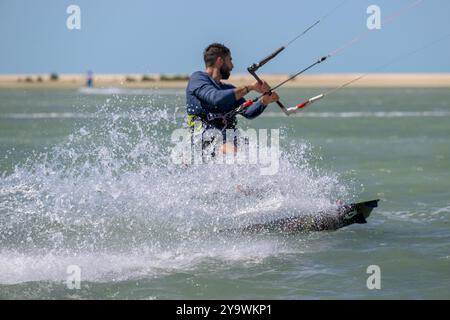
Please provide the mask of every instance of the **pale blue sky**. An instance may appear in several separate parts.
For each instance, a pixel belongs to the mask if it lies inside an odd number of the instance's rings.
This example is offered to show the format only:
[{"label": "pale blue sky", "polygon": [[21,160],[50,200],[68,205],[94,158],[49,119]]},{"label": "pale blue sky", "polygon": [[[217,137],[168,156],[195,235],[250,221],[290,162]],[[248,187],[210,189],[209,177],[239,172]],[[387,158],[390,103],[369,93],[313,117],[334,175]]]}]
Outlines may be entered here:
[{"label": "pale blue sky", "polygon": [[[243,73],[248,65],[260,59],[289,40],[343,0],[262,0],[254,1],[232,0],[225,1],[197,0],[69,0],[0,0],[0,73],[83,73],[90,68],[96,73],[190,73],[198,69],[203,69],[202,52],[205,46],[216,41],[224,43],[232,49],[235,66],[234,72]],[[311,72],[324,73],[369,72],[400,54],[413,50],[432,40],[450,33],[450,0],[424,0],[421,4],[394,22],[371,34],[362,41]],[[292,73],[314,61],[318,57],[334,50],[366,30],[367,7],[372,4],[380,5],[383,19],[414,0],[348,0],[345,5],[264,68],[260,72],[283,73]],[[383,72],[450,72],[450,36],[438,44],[391,66]],[[71,3],[81,7],[81,30],[70,31],[66,28],[67,8]]]}]

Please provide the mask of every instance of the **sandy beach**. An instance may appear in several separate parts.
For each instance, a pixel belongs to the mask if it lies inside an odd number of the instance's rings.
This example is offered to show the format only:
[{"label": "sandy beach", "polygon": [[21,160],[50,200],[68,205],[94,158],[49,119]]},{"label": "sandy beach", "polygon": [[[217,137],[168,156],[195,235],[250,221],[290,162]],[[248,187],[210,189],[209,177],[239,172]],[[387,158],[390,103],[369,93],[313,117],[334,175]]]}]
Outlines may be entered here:
[{"label": "sandy beach", "polygon": [[[186,80],[187,76],[167,75],[163,75],[155,74],[151,75],[133,74],[99,74],[94,76],[94,87],[102,88],[107,87],[130,88],[184,88],[187,82]],[[450,88],[450,74],[372,74],[350,85],[353,87],[374,87],[372,88],[391,87],[407,87],[411,88],[418,87],[426,88],[430,87],[443,88]],[[85,86],[86,76],[79,74],[63,74],[51,79],[50,75],[30,74],[23,74],[21,75],[0,75],[0,88],[77,88]],[[337,87],[361,75],[362,74],[317,74],[315,75],[305,75],[287,83],[285,87],[331,87],[329,88]],[[237,86],[252,83],[254,80],[251,76],[244,74],[231,75],[229,82]],[[272,85],[274,85],[290,77],[286,74],[262,74],[261,77]]]}]

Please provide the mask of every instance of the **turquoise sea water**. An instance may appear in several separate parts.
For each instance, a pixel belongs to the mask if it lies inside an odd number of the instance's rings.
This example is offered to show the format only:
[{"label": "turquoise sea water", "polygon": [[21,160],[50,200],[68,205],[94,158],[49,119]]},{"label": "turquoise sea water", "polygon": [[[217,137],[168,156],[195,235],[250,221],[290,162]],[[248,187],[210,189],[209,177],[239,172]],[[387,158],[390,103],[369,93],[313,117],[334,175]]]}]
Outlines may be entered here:
[{"label": "turquoise sea water", "polygon": [[[151,90],[109,89],[88,91],[72,90],[1,90],[0,95],[0,298],[197,299],[450,299],[450,89],[347,89],[330,96],[298,114],[287,119],[274,105],[255,121],[239,120],[243,128],[280,129],[282,155],[279,172],[273,176],[261,176],[257,166],[195,167],[177,166],[170,162],[170,134],[183,124],[184,99],[183,90]],[[354,225],[337,231],[291,235],[228,235],[216,232],[221,227],[240,223],[261,213],[275,217],[331,206],[338,199],[350,202],[378,198],[382,200],[365,225]],[[284,89],[279,93],[288,106],[322,91],[318,89]],[[369,265],[378,265],[381,271],[381,290],[369,290],[366,285]],[[81,272],[80,290],[67,288],[67,267],[76,265]],[[259,192],[255,195],[236,192],[237,184]]]}]

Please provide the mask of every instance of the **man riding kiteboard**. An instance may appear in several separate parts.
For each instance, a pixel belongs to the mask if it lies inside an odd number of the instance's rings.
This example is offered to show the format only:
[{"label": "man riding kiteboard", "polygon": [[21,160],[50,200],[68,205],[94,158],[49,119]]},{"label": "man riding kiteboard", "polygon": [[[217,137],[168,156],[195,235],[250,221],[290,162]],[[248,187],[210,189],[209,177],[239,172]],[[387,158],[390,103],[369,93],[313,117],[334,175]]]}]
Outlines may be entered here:
[{"label": "man riding kiteboard", "polygon": [[197,141],[201,140],[202,148],[206,147],[217,140],[217,134],[207,134],[211,131],[219,132],[223,138],[222,152],[226,153],[232,150],[236,153],[236,139],[233,141],[227,141],[226,134],[227,130],[236,130],[236,126],[237,122],[234,110],[246,102],[244,98],[250,91],[255,91],[261,94],[267,93],[256,103],[239,113],[247,119],[254,119],[263,113],[268,104],[278,101],[279,97],[275,92],[271,92],[269,86],[265,81],[257,82],[246,86],[238,87],[228,84],[223,83],[220,81],[229,79],[233,67],[232,58],[230,50],[222,44],[217,43],[213,43],[206,48],[204,52],[204,59],[206,70],[194,72],[191,76],[186,89],[188,124],[192,131],[193,140]]}]

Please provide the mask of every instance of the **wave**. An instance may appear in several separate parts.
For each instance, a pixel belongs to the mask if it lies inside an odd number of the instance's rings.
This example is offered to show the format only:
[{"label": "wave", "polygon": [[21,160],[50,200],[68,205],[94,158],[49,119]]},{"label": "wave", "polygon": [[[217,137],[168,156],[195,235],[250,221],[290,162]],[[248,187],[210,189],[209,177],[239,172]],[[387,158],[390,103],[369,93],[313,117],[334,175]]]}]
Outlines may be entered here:
[{"label": "wave", "polygon": [[172,89],[143,89],[121,88],[112,87],[102,88],[92,88],[84,87],[78,89],[78,93],[86,95],[145,95],[152,95],[156,94],[161,95],[179,95],[184,94],[184,90]]},{"label": "wave", "polygon": [[[324,118],[397,118],[420,117],[450,117],[450,112],[446,111],[425,111],[421,112],[407,111],[391,111],[387,112],[310,112],[298,113],[290,116],[293,117]],[[284,117],[284,114],[271,112],[267,112],[262,115],[268,117]]]},{"label": "wave", "polygon": [[450,205],[439,207],[431,206],[427,204],[417,204],[417,208],[413,210],[381,211],[380,210],[380,214],[388,219],[400,221],[405,221],[415,223],[425,223],[447,221],[450,213]]},{"label": "wave", "polygon": [[40,113],[8,113],[0,115],[0,119],[16,119],[20,120],[35,119],[91,119],[99,117],[92,113],[84,113],[62,112],[42,112]]},{"label": "wave", "polygon": [[[414,112],[402,111],[393,111],[389,112],[308,112],[291,115],[290,117],[324,118],[397,118],[420,117],[450,117],[450,112],[442,111]],[[106,118],[107,117],[111,118],[112,115],[106,115],[100,116],[95,113],[54,112],[41,112],[39,113],[6,113],[0,115],[0,119],[79,119],[97,119],[100,117]],[[262,117],[273,117],[271,118],[285,117],[283,113],[267,112],[262,115]],[[114,116],[122,118],[130,118],[129,114],[125,113],[114,115]],[[178,119],[182,119],[186,117],[186,113],[176,113],[175,115]],[[147,115],[147,119],[155,117]]]}]

